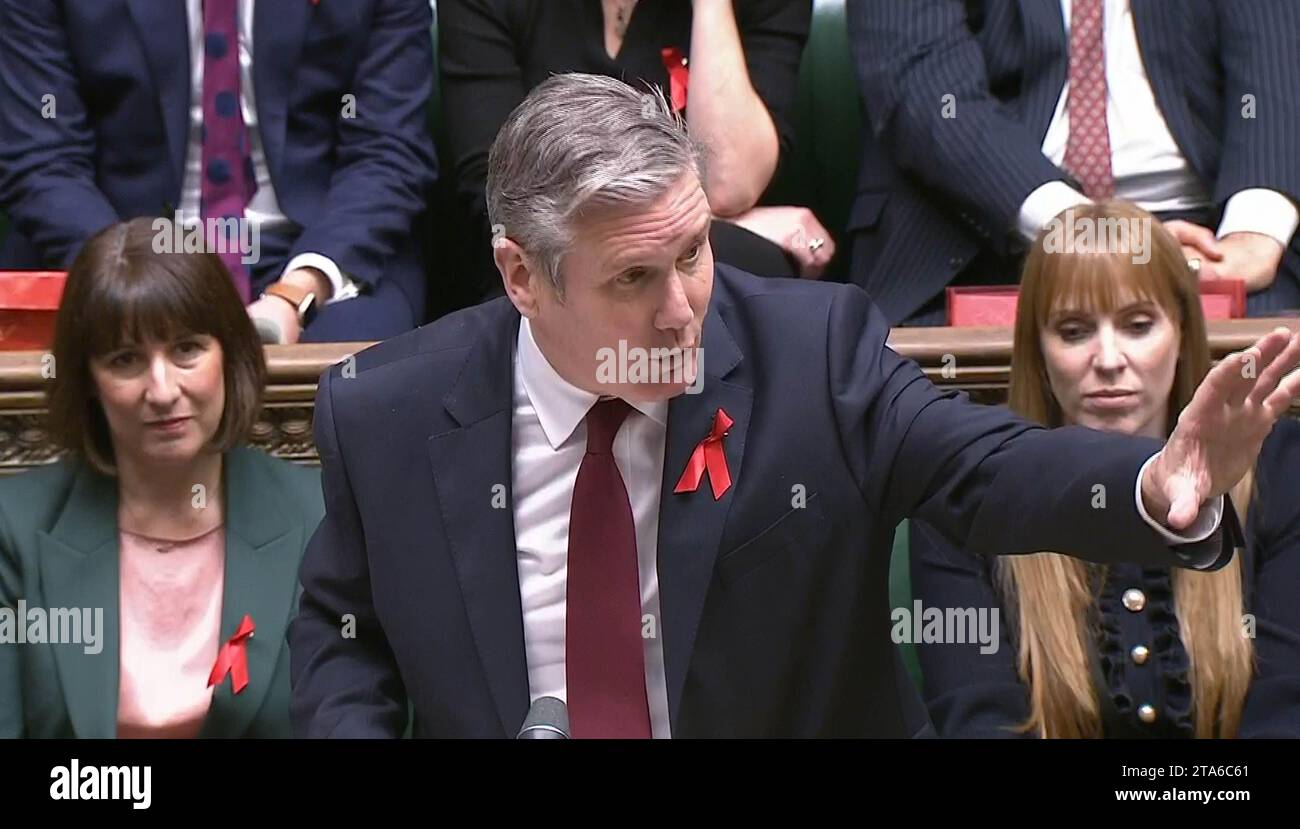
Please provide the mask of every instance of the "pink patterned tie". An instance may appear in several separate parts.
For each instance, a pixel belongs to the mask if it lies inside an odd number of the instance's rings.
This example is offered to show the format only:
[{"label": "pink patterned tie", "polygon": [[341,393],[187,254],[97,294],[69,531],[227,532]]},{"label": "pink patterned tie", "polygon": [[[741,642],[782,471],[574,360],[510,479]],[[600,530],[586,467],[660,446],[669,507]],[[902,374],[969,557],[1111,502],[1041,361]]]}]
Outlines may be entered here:
[{"label": "pink patterned tie", "polygon": [[1115,183],[1111,163],[1111,151],[1107,118],[1107,87],[1104,36],[1104,0],[1072,0],[1070,37],[1068,114],[1069,118],[1069,132],[1064,165],[1081,183],[1087,196],[1096,199],[1109,199],[1115,194]]},{"label": "pink patterned tie", "polygon": [[[257,188],[250,153],[248,135],[241,108],[238,30],[238,0],[203,0],[204,37],[204,69],[202,89],[203,120],[200,213],[207,228],[207,219],[243,219],[245,207]],[[251,297],[249,268],[241,261],[238,235],[221,241],[220,256],[226,265],[243,301],[247,304]],[[208,250],[213,250],[217,240],[207,237]],[[223,227],[232,227],[230,222],[222,222]]]}]

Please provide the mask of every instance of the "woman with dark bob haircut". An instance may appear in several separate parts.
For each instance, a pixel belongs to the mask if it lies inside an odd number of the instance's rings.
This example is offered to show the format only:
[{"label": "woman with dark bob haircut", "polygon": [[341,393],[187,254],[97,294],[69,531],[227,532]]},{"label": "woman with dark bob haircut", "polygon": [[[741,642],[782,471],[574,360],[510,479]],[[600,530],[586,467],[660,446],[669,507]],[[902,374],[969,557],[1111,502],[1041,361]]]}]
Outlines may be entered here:
[{"label": "woman with dark bob haircut", "polygon": [[56,325],[53,375],[48,390],[50,431],[67,456],[56,464],[0,481],[0,737],[289,737],[289,652],[283,634],[298,601],[297,569],[308,539],[323,515],[318,473],[241,445],[258,417],[265,372],[262,345],[217,255],[156,252],[151,220],[139,219],[109,227],[90,238],[71,267]]}]

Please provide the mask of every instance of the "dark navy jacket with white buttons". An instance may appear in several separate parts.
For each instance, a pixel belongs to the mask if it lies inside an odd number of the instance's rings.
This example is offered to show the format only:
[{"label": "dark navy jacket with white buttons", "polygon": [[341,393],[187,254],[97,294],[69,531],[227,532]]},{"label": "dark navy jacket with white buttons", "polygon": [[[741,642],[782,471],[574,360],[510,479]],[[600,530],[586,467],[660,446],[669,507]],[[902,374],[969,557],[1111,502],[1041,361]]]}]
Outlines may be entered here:
[{"label": "dark navy jacket with white buttons", "polygon": [[[1253,633],[1257,669],[1247,696],[1238,737],[1300,737],[1300,602],[1295,598],[1300,579],[1300,504],[1291,481],[1300,470],[1300,421],[1280,420],[1264,444],[1257,470],[1256,494],[1246,516],[1246,546],[1242,560],[1244,611],[1254,618],[1243,620],[1243,636]],[[1090,657],[1107,737],[1194,737],[1195,705],[1189,680],[1189,658],[1180,636],[1170,568],[1114,563],[1108,567],[1098,595]],[[981,644],[924,644],[917,647],[924,678],[924,694],[935,728],[941,736],[968,737],[1018,736],[1014,728],[1029,719],[1029,696],[1017,673],[1016,619],[1002,606],[992,578],[992,560],[961,551],[923,522],[911,522],[911,562],[913,593],[926,607],[1002,607],[999,646],[995,653],[981,654]]]}]

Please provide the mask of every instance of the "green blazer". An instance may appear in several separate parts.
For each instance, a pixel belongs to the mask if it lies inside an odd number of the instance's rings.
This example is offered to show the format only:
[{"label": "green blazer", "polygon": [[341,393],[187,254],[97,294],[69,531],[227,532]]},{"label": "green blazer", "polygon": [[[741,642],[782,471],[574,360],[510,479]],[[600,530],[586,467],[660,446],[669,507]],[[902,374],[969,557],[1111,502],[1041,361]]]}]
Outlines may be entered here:
[{"label": "green blazer", "polygon": [[[0,641],[0,737],[116,738],[119,682],[119,563],[117,483],[82,462],[64,461],[0,481],[0,608],[14,608],[24,599],[27,616],[33,608],[103,608],[100,653],[88,654],[83,644],[37,644]],[[324,514],[319,471],[276,459],[252,448],[239,448],[226,453],[226,559],[220,643],[232,638],[245,614],[251,615],[257,628],[248,643],[249,685],[235,696],[229,676],[216,688],[201,734],[205,737],[291,737],[289,652],[284,632],[299,603],[298,567],[307,543]]]}]

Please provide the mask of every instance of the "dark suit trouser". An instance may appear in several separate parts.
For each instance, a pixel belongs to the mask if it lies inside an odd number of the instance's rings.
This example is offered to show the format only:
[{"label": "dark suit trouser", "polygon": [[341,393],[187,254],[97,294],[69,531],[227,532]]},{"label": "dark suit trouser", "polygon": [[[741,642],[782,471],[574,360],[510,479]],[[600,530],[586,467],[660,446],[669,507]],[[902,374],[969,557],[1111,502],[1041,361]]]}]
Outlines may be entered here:
[{"label": "dark suit trouser", "polygon": [[[1292,239],[1279,267],[1277,278],[1268,289],[1247,295],[1247,317],[1263,317],[1289,315],[1300,309],[1300,231]],[[952,280],[951,286],[1018,284],[1025,255],[1002,256],[985,249]],[[900,324],[904,326],[942,326],[947,324],[947,300],[945,290]],[[1218,218],[1209,211],[1181,211],[1155,214],[1162,221],[1181,219],[1212,228],[1216,227]]]},{"label": "dark suit trouser", "polygon": [[1247,296],[1247,317],[1290,316],[1300,308],[1300,232],[1294,237],[1283,257],[1276,280],[1268,289]]}]

